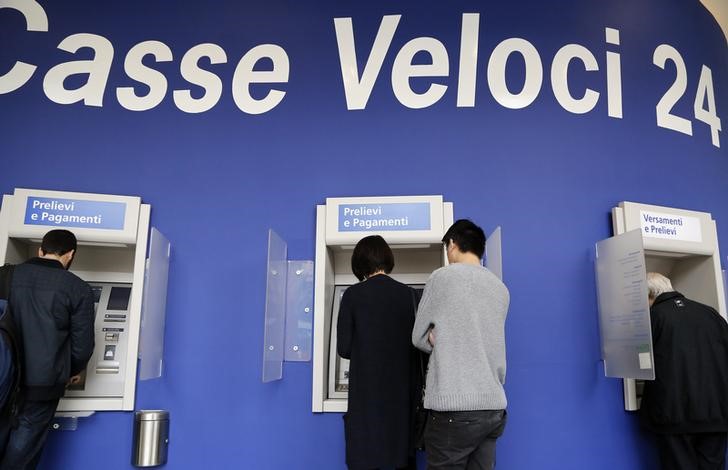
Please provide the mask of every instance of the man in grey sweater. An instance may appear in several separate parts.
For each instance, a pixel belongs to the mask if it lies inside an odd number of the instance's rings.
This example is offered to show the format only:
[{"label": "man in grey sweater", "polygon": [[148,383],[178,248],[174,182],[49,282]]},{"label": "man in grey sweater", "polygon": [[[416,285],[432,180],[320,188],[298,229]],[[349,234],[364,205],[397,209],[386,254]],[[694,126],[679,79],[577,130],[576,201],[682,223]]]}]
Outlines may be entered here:
[{"label": "man in grey sweater", "polygon": [[481,260],[485,249],[485,236],[482,229],[469,220],[459,220],[448,229],[442,240],[446,247],[449,265],[434,271],[427,283],[418,310],[412,336],[413,344],[421,350],[431,354],[426,379],[425,408],[432,410],[425,429],[425,446],[427,454],[428,469],[494,469],[496,440],[504,431],[507,402],[503,386],[505,380],[506,366],[504,326],[510,298],[506,286],[491,272],[482,266]]}]

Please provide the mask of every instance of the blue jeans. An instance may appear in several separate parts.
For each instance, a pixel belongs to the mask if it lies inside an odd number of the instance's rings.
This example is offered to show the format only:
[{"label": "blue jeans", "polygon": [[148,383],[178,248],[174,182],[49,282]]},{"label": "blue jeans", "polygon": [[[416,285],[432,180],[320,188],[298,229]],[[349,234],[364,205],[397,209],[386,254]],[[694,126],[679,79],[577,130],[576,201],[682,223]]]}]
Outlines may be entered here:
[{"label": "blue jeans", "polygon": [[48,433],[50,424],[54,416],[59,400],[47,401],[25,401],[21,407],[18,416],[18,425],[15,429],[11,429],[11,424],[7,422],[0,424],[0,450],[4,449],[4,452],[0,452],[0,470],[31,470],[35,469],[39,461]]},{"label": "blue jeans", "polygon": [[428,470],[492,470],[495,466],[496,439],[503,434],[506,423],[506,410],[482,410],[480,411],[468,411],[446,412],[430,411],[424,435]]}]

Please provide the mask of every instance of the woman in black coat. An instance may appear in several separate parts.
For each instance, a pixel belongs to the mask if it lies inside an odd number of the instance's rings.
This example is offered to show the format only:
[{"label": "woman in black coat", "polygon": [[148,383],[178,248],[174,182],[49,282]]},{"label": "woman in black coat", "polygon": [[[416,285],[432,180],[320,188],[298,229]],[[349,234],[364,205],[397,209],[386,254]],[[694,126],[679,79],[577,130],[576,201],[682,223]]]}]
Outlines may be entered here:
[{"label": "woman in black coat", "polygon": [[348,402],[348,410],[344,417],[346,445],[346,461],[349,469],[414,468],[414,447],[412,443],[412,413],[417,382],[416,351],[410,342],[415,315],[415,297],[414,290],[388,276],[394,265],[393,253],[381,236],[368,236],[359,241],[352,254],[352,271],[361,282],[348,288],[344,293],[340,305],[337,330],[337,350],[340,356],[350,360]]}]

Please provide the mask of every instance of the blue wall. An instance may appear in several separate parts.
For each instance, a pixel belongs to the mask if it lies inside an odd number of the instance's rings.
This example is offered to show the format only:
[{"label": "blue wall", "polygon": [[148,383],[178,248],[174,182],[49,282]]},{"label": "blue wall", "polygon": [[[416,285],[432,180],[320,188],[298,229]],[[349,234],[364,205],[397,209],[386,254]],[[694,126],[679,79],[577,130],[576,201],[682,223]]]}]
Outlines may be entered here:
[{"label": "blue wall", "polygon": [[[711,15],[696,0],[455,2],[305,2],[286,0],[259,2],[129,1],[103,4],[87,1],[41,2],[51,24],[47,33],[27,33],[22,16],[11,10],[0,10],[0,74],[19,59],[39,66],[33,78],[19,90],[0,96],[0,192],[9,193],[16,187],[137,195],[153,207],[152,220],[172,241],[164,379],[139,384],[136,408],[169,408],[173,420],[168,468],[344,469],[343,425],[339,414],[311,414],[311,363],[285,364],[283,381],[264,385],[260,382],[265,279],[266,231],[271,226],[287,240],[292,259],[314,259],[315,206],[334,196],[441,194],[454,203],[456,217],[471,217],[487,229],[503,226],[505,279],[513,295],[507,326],[509,425],[498,446],[500,469],[657,469],[652,443],[623,408],[621,381],[605,378],[600,364],[592,254],[594,242],[611,235],[609,208],[625,200],[711,212],[717,221],[722,255],[728,254],[728,137],[720,148],[712,146],[709,127],[693,118],[693,101],[703,63],[712,69],[718,115],[728,116],[728,57],[725,39]],[[81,423],[78,432],[52,433],[42,464],[49,469],[129,468],[132,420],[130,413],[100,413]],[[57,63],[94,57],[87,48],[73,55],[55,48],[63,38],[76,33],[92,33],[108,38],[116,51],[102,107],[53,103],[43,92],[43,75]],[[444,43],[450,58],[450,76],[433,81],[450,86],[444,97],[431,107],[415,110],[403,106],[394,96],[389,78],[396,53],[409,39],[431,35]],[[525,109],[504,109],[490,93],[485,72],[491,51],[505,38],[523,37],[536,47],[546,70],[539,97]],[[230,86],[237,61],[251,48],[264,42],[280,45],[290,58],[290,80],[274,87],[287,91],[282,103],[269,112],[250,116],[235,107]],[[366,109],[347,111],[333,18],[352,17],[361,73],[382,17],[387,14],[403,15]],[[148,65],[164,73],[170,85],[163,103],[149,111],[129,112],[116,101],[115,87],[136,85],[124,72],[124,56],[133,45],[153,38],[170,46],[175,61]],[[190,87],[179,74],[180,59],[191,46],[213,42],[228,52],[226,64],[201,63],[221,77],[224,85],[221,101],[208,112],[188,115],[175,107],[171,90]],[[559,106],[551,90],[550,65],[556,51],[567,43],[583,44],[596,56],[600,71],[587,73],[577,61],[570,70],[570,87],[577,98],[587,86],[603,94],[593,110],[580,116]],[[685,60],[689,87],[672,112],[693,121],[693,137],[656,126],[655,106],[676,77],[674,65],[660,69],[651,62],[654,49],[663,42],[673,45]],[[481,13],[476,104],[471,108],[456,107],[461,14]],[[621,53],[624,118],[607,116],[605,56],[607,50]],[[524,64],[516,55],[509,62],[507,82],[514,93],[524,84]],[[621,46],[606,46],[604,28],[619,29]],[[413,89],[422,93],[431,79],[412,79]],[[84,84],[85,76],[68,79],[69,89]],[[256,86],[256,97],[265,96],[268,86]]]}]

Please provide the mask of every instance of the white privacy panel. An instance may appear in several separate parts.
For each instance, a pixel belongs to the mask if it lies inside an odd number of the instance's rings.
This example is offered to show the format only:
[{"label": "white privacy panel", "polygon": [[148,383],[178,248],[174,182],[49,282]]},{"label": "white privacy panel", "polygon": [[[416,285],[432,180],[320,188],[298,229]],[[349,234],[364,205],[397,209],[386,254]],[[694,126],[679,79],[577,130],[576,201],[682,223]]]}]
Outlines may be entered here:
[{"label": "white privacy panel", "polygon": [[645,257],[641,234],[639,229],[601,241],[597,243],[596,272],[601,340],[601,352],[605,367],[605,376],[612,377],[643,379],[654,379],[654,366],[645,264]]},{"label": "white privacy panel", "polygon": [[150,237],[149,256],[147,260],[141,324],[139,357],[140,359],[139,380],[145,380],[161,377],[163,368],[164,335],[166,316],[166,305],[171,245],[168,239],[156,228],[152,227]]}]

